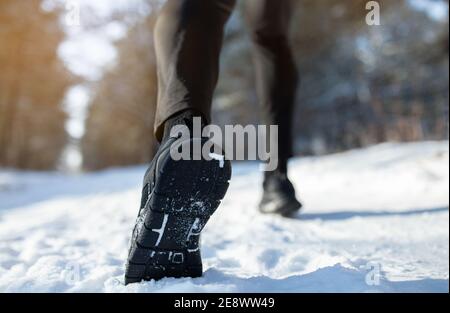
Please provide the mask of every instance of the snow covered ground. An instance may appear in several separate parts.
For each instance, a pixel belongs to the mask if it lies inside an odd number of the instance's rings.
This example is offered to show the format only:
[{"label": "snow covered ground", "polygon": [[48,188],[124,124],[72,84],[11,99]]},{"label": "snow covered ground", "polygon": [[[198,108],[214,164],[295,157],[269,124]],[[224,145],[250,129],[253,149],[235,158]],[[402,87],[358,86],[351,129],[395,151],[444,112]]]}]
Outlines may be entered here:
[{"label": "snow covered ground", "polygon": [[201,241],[206,275],[197,279],[170,279],[123,286],[124,262],[140,196],[140,183],[146,167],[133,167],[75,176],[52,173],[37,173],[0,170],[0,292],[282,292],[449,292],[449,143],[445,141],[407,144],[386,144],[329,156],[297,159],[290,164],[291,176],[305,205],[303,212],[295,220],[257,214],[256,206],[260,195],[261,175],[256,164],[235,164],[231,187],[222,205],[206,227]]}]

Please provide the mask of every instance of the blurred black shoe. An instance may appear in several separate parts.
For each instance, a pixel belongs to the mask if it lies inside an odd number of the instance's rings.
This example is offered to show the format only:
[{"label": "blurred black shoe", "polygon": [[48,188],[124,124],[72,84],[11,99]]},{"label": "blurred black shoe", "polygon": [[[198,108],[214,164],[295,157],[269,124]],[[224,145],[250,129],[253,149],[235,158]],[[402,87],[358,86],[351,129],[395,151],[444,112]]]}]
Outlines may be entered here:
[{"label": "blurred black shoe", "polygon": [[301,209],[302,205],[296,198],[295,190],[292,184],[284,173],[280,173],[274,172],[266,176],[263,185],[263,196],[259,205],[260,212],[267,214],[278,214],[287,217],[292,217]]},{"label": "blurred black shoe", "polygon": [[[202,230],[210,217],[216,210],[227,191],[231,174],[231,165],[229,161],[223,160],[216,156],[211,160],[186,160],[174,161],[170,154],[170,148],[177,139],[169,138],[162,143],[145,176],[140,209],[131,240],[125,275],[125,284],[166,277],[198,277],[202,275],[202,264],[199,246],[199,238]],[[201,141],[202,147],[206,139],[192,138],[184,142],[191,145],[195,141]]]}]

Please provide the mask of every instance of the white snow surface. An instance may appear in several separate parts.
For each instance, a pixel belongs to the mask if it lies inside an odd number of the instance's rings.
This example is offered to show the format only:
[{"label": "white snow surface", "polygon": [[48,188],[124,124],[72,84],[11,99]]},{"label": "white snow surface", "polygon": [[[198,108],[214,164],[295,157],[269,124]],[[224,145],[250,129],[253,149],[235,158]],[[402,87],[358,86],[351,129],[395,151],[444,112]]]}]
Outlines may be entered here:
[{"label": "white snow surface", "polygon": [[204,230],[202,237],[202,252],[205,272],[202,278],[166,279],[124,286],[123,277],[129,239],[138,209],[144,166],[115,169],[74,176],[57,173],[43,173],[0,170],[0,292],[259,292],[449,292],[449,142],[443,141],[404,144],[390,143],[328,156],[297,158],[290,163],[290,175],[305,206],[300,215],[293,219],[258,214],[257,205],[261,192],[261,174],[256,163],[234,164],[231,186],[223,202]]}]

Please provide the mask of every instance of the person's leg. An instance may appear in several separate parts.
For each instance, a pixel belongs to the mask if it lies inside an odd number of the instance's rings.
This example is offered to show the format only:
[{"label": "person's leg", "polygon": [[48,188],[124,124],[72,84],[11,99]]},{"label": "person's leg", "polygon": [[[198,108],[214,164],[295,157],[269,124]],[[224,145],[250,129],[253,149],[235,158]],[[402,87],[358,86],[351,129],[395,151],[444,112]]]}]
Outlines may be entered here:
[{"label": "person's leg", "polygon": [[203,117],[209,122],[210,116],[210,111],[213,93],[217,83],[219,68],[219,56],[222,44],[224,26],[234,8],[235,0],[168,0],[163,8],[157,21],[154,35],[157,61],[158,77],[158,101],[155,122],[155,136],[161,141],[164,131],[164,125],[167,120],[184,111],[188,110]]},{"label": "person's leg", "polygon": [[[253,42],[253,51],[256,74],[256,84],[258,96],[262,106],[264,122],[268,125],[278,125],[279,130],[278,139],[278,169],[272,172],[266,172],[264,184],[266,198],[260,207],[263,212],[279,213],[289,215],[299,209],[300,205],[295,198],[295,193],[292,185],[287,178],[287,163],[292,154],[292,120],[298,81],[298,73],[289,41],[289,29],[291,20],[292,8],[291,0],[246,0],[246,18]],[[278,199],[281,195],[285,199]],[[271,193],[274,189],[275,193]]]},{"label": "person's leg", "polygon": [[[199,244],[200,233],[226,193],[231,175],[231,166],[230,161],[198,159],[191,159],[177,161],[171,157],[171,152],[178,150],[179,139],[170,136],[171,127],[184,124],[189,127],[194,121],[194,116],[202,116],[204,122],[208,123],[213,92],[217,81],[219,56],[223,34],[223,26],[231,13],[235,0],[168,0],[165,5],[157,22],[155,34],[159,88],[158,104],[155,125],[155,133],[161,144],[144,178],[140,210],[132,235],[125,275],[125,284],[166,277],[197,277],[202,275],[202,265]],[[204,139],[192,136],[183,139],[183,145],[202,147]]]}]

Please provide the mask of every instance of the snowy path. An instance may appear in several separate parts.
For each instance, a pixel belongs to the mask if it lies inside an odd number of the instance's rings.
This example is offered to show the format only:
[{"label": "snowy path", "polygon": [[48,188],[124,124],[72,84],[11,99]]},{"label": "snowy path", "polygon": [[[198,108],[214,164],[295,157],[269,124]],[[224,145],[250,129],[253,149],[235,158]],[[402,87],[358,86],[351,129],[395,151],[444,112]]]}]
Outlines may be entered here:
[{"label": "snowy path", "polygon": [[[235,165],[231,187],[222,205],[207,226],[202,239],[202,248],[206,272],[204,277],[196,279],[173,279],[122,286],[123,264],[126,257],[129,236],[136,216],[144,167],[133,167],[77,176],[65,176],[61,174],[0,171],[0,292],[16,291],[91,292],[309,292],[433,291],[448,292],[449,263],[449,154],[448,141],[407,144],[386,144],[336,155],[296,160],[291,163],[291,176],[305,205],[303,213],[295,220],[257,214],[256,206],[260,193],[260,175],[255,164]],[[381,267],[379,284],[373,275]]]}]

